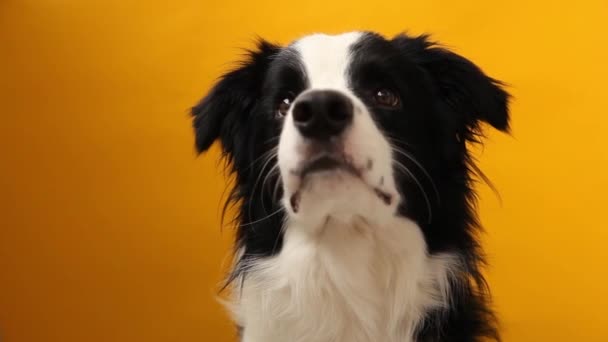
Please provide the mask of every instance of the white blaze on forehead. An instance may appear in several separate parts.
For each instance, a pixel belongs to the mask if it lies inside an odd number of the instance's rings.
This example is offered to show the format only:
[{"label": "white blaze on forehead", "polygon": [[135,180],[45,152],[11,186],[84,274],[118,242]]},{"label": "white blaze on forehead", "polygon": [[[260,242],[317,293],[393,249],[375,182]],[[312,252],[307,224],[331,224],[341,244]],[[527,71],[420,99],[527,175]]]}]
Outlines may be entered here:
[{"label": "white blaze on forehead", "polygon": [[358,32],[351,32],[338,35],[315,34],[302,38],[294,44],[294,48],[298,51],[301,57],[307,76],[311,88],[338,89],[344,89],[348,88],[347,74],[346,73],[351,57],[351,46],[361,38],[362,33]]}]

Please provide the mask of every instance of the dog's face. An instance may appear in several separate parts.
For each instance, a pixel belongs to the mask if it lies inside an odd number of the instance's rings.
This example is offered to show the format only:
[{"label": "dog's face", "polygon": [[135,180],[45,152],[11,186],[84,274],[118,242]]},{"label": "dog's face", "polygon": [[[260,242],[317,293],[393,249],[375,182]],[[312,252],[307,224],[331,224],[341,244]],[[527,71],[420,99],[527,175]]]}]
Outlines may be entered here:
[{"label": "dog's face", "polygon": [[[353,33],[337,36],[313,35],[300,40],[288,48],[289,53],[298,57],[292,63],[282,64],[278,68],[296,69],[291,71],[299,77],[297,84],[305,85],[299,88],[275,79],[270,81],[281,85],[283,95],[279,95],[277,115],[284,121],[278,147],[278,161],[284,192],[283,202],[293,220],[303,221],[302,227],[320,227],[327,218],[347,220],[357,217],[375,221],[391,216],[400,201],[400,194],[395,184],[393,152],[389,138],[391,132],[382,123],[381,116],[398,116],[404,114],[403,96],[408,96],[399,86],[400,82],[390,76],[391,65],[382,64],[378,58],[383,54],[391,51],[390,44],[371,36],[361,39],[361,34]],[[378,49],[371,54],[370,48],[374,43]]]},{"label": "dog's face", "polygon": [[305,229],[317,229],[330,218],[347,221],[357,218],[379,223],[395,215],[407,216],[424,225],[440,218],[441,202],[458,195],[459,185],[468,182],[466,141],[475,139],[481,119],[502,130],[508,129],[507,95],[494,80],[486,76],[468,60],[428,42],[426,37],[413,38],[401,36],[388,40],[376,34],[355,32],[335,36],[315,35],[305,37],[284,48],[263,43],[240,68],[226,75],[194,110],[198,151],[206,150],[215,139],[219,138],[237,176],[236,198],[244,201],[241,222],[254,224],[277,210],[286,212],[289,219]]}]

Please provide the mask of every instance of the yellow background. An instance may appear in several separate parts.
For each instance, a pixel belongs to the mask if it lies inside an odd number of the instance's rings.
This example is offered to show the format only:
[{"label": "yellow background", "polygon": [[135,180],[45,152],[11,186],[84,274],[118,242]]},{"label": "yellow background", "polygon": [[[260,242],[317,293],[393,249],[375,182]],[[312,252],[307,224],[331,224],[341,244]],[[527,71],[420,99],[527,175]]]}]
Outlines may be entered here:
[{"label": "yellow background", "polygon": [[481,165],[500,191],[502,204],[487,186],[480,186],[480,213],[487,230],[484,240],[491,264],[488,274],[506,341],[608,341],[607,298],[608,227],[606,223],[608,102],[608,6],[606,1],[396,1],[230,1],[188,0],[160,1],[0,0],[0,334],[3,341],[230,341],[234,330],[214,296],[230,249],[231,229],[219,229],[219,208],[226,181],[216,167],[217,145],[210,154],[196,160],[187,110],[257,35],[283,43],[312,31],[338,32],[355,29],[372,29],[391,35],[406,29],[413,33],[428,32],[477,63],[490,74],[512,85],[513,137],[492,132],[484,150],[479,153]]}]

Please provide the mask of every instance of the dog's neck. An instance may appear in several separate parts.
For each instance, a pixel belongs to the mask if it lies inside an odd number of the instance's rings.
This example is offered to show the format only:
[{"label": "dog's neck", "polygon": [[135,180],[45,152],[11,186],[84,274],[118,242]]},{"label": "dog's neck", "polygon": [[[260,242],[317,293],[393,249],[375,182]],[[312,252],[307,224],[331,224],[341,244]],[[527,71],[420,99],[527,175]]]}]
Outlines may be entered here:
[{"label": "dog's neck", "polygon": [[248,261],[249,272],[233,308],[237,318],[245,328],[243,341],[288,341],[297,336],[304,341],[362,341],[379,340],[393,342],[412,341],[416,329],[427,311],[447,307],[450,273],[455,271],[459,264],[458,256],[451,254],[440,254],[430,257],[427,253],[424,237],[415,223],[405,218],[396,217],[383,226],[371,225],[360,218],[347,223],[329,218],[324,226],[315,230],[290,222],[286,223],[283,247],[280,253],[273,257]]}]

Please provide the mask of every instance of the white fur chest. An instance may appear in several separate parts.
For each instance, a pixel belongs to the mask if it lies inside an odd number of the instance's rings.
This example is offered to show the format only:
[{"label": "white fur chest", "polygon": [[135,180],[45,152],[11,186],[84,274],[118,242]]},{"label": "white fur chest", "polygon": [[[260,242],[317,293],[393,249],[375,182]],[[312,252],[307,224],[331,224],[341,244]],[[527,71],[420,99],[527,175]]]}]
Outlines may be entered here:
[{"label": "white fur chest", "polygon": [[328,221],[324,228],[314,233],[292,225],[287,227],[282,252],[275,257],[259,260],[251,265],[240,294],[236,294],[233,309],[238,323],[244,327],[243,342],[368,342],[372,341],[401,342],[413,341],[412,337],[417,325],[428,310],[446,305],[449,272],[457,265],[457,257],[450,255],[428,256],[424,239],[417,224],[403,218],[395,218],[382,227],[372,226],[361,220],[350,224],[339,223],[334,220]]}]

